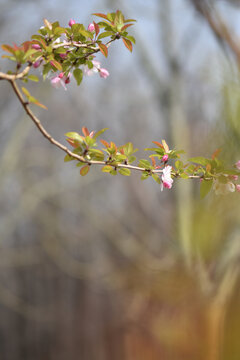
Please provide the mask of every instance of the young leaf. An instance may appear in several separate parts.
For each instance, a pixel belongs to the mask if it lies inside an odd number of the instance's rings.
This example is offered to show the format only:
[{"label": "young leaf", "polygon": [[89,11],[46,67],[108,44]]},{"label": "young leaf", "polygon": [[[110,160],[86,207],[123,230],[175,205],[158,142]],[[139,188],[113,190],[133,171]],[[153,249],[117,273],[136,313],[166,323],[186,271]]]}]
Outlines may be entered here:
[{"label": "young leaf", "polygon": [[129,51],[132,52],[132,42],[129,40],[125,38],[122,38],[124,44]]},{"label": "young leaf", "polygon": [[78,86],[80,85],[83,77],[83,71],[80,69],[78,68],[74,70],[73,73],[74,77],[76,80]]},{"label": "young leaf", "polygon": [[108,56],[108,48],[106,47],[107,46],[101,43],[98,44],[100,50],[102,54],[106,57]]},{"label": "young leaf", "polygon": [[102,13],[95,13],[91,14],[105,19],[108,20],[108,19],[107,15],[106,15]]},{"label": "young leaf", "polygon": [[82,176],[88,175],[86,174],[89,172],[90,166],[88,165],[83,166],[80,170],[81,177]]},{"label": "young leaf", "polygon": [[130,169],[124,168],[120,168],[119,171],[120,174],[126,176],[130,176],[131,174],[131,173]]},{"label": "young leaf", "polygon": [[28,75],[28,79],[32,81],[37,82],[39,81],[39,78],[35,75]]},{"label": "young leaf", "polygon": [[109,165],[107,165],[102,168],[102,172],[111,172],[113,169],[113,167]]},{"label": "young leaf", "polygon": [[191,162],[192,162],[205,166],[209,163],[209,160],[203,157],[199,156],[200,157],[194,157],[187,160]]},{"label": "young leaf", "polygon": [[201,182],[200,189],[200,194],[201,198],[203,198],[208,194],[211,189],[213,181],[214,180],[204,180],[204,178]]}]

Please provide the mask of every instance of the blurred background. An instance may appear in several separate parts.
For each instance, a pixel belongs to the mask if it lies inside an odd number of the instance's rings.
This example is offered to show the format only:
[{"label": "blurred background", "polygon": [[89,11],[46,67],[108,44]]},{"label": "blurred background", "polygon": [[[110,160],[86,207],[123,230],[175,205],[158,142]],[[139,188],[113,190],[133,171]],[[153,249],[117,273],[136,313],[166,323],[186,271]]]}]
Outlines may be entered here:
[{"label": "blurred background", "polygon": [[[101,173],[100,168],[92,168],[88,176],[82,178],[72,162],[64,164],[64,153],[47,142],[26,116],[7,82],[0,81],[0,360],[197,360],[240,360],[240,293],[239,288],[240,250],[240,214],[239,195],[218,196],[211,194],[200,200],[199,183],[188,180],[176,182],[172,191],[163,190],[151,180],[140,181],[139,173],[127,178],[120,175],[116,177]],[[170,146],[187,150],[186,158],[200,155],[209,156],[218,148],[222,149],[221,156],[231,165],[240,159],[240,101],[239,60],[224,36],[217,34],[209,19],[225,25],[223,35],[229,34],[240,49],[240,1],[162,0],[87,0],[50,0],[0,0],[0,21],[1,43],[20,43],[28,39],[42,26],[43,18],[53,21],[58,20],[65,27],[71,17],[87,26],[94,18],[91,13],[121,10],[128,18],[134,18],[138,20],[131,32],[138,41],[131,55],[119,41],[112,44],[108,60],[99,53],[98,58],[111,74],[106,81],[97,77],[85,78],[80,88],[72,82],[66,91],[53,89],[48,81],[31,85],[31,91],[49,110],[34,109],[44,125],[55,138],[64,143],[64,132],[79,131],[84,125],[93,130],[109,127],[104,139],[114,141],[119,145],[131,141],[139,150],[139,158],[144,155],[143,149],[150,146],[152,141],[166,140]],[[9,63],[3,58],[0,64],[0,71],[9,70]]]}]

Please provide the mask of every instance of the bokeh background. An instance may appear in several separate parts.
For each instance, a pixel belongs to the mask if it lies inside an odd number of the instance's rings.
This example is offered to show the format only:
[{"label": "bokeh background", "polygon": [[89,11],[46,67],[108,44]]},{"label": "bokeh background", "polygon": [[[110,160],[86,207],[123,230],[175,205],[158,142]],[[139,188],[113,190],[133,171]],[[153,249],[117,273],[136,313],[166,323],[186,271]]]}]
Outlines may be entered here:
[{"label": "bokeh background", "polygon": [[[113,177],[93,167],[87,177],[81,177],[73,163],[63,163],[64,154],[47,142],[26,116],[8,84],[0,81],[0,339],[0,360],[198,360],[240,360],[240,293],[239,289],[240,249],[240,214],[239,195],[218,196],[211,194],[201,200],[199,194],[199,183],[188,180],[175,183],[172,191],[163,190],[151,180],[141,181],[138,173],[128,178],[121,176]],[[0,21],[1,43],[20,43],[30,38],[42,24],[43,18],[53,21],[59,20],[65,27],[71,17],[87,26],[93,19],[90,13],[120,10],[128,17],[138,19],[132,33],[138,40],[131,55],[120,42],[112,44],[109,58],[97,57],[110,72],[110,77],[105,80],[98,77],[85,78],[80,88],[72,82],[66,91],[53,89],[48,81],[31,85],[31,92],[48,107],[48,111],[36,109],[37,114],[48,131],[61,142],[65,142],[64,132],[79,131],[83,125],[94,131],[108,126],[105,138],[121,145],[131,140],[139,150],[139,157],[144,155],[143,149],[150,146],[152,141],[164,139],[173,147],[186,149],[186,158],[199,155],[209,156],[218,148],[222,149],[221,156],[231,165],[240,159],[240,88],[238,62],[228,46],[216,36],[205,19],[196,9],[190,0],[87,0],[50,0],[0,0]],[[240,47],[240,9],[238,1],[212,1],[209,13],[215,18],[217,14],[223,21]],[[0,65],[1,72],[8,69],[9,63],[2,58]]]}]

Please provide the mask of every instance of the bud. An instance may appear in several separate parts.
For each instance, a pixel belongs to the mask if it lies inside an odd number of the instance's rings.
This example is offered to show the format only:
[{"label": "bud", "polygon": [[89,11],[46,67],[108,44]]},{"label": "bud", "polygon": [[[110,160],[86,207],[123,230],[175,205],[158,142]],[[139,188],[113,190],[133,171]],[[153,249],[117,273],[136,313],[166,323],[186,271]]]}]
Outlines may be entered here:
[{"label": "bud", "polygon": [[66,59],[67,57],[67,53],[61,53],[58,55],[62,58],[60,59]]},{"label": "bud", "polygon": [[66,84],[70,83],[70,76],[68,76],[65,80],[65,84]]},{"label": "bud", "polygon": [[163,154],[162,160],[163,162],[167,162],[169,157],[168,156],[166,153],[164,156]]},{"label": "bud", "polygon": [[236,186],[236,191],[239,192],[240,192],[240,185],[238,183]]},{"label": "bud", "polygon": [[38,44],[33,44],[32,47],[32,49],[39,50],[41,50],[41,46]]},{"label": "bud", "polygon": [[110,75],[108,71],[109,70],[103,69],[105,68],[100,68],[99,73],[100,73],[100,77],[105,78],[106,78]]},{"label": "bud", "polygon": [[93,23],[91,23],[89,24],[87,29],[89,30],[87,31],[94,32],[95,31],[95,27]]},{"label": "bud", "polygon": [[71,28],[72,26],[73,25],[77,22],[74,21],[76,20],[70,19],[68,24]]},{"label": "bud", "polygon": [[57,76],[61,79],[64,77],[64,73],[62,72]]},{"label": "bud", "polygon": [[33,67],[36,68],[38,68],[41,64],[42,60],[41,59],[37,60],[37,61],[33,63]]},{"label": "bud", "polygon": [[239,159],[235,165],[239,171],[240,169],[240,161]]}]

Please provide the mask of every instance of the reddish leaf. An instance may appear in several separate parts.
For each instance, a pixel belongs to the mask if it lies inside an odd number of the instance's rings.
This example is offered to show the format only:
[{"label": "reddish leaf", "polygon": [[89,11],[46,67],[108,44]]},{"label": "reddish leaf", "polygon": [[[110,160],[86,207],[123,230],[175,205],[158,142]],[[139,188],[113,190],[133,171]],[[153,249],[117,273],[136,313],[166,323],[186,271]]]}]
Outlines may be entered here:
[{"label": "reddish leaf", "polygon": [[100,50],[102,54],[106,57],[108,56],[108,50],[106,46],[107,45],[105,45],[101,43],[98,44]]},{"label": "reddish leaf", "polygon": [[98,24],[93,21],[94,26],[95,30],[96,38],[98,36],[100,29]]},{"label": "reddish leaf", "polygon": [[86,136],[90,136],[88,135],[90,134],[88,129],[86,128],[88,127],[82,127],[82,132],[86,138]]},{"label": "reddish leaf", "polygon": [[91,15],[94,15],[105,19],[108,20],[107,15],[106,15],[102,13],[94,13]]},{"label": "reddish leaf", "polygon": [[90,166],[88,165],[83,166],[80,170],[81,177],[82,176],[88,175],[86,174],[89,172]]},{"label": "reddish leaf", "polygon": [[207,164],[206,167],[207,172],[210,172],[211,170],[211,164]]},{"label": "reddish leaf", "polygon": [[131,26],[135,24],[127,24],[123,26],[121,30],[122,31]]},{"label": "reddish leaf", "polygon": [[54,59],[55,60],[51,60],[50,63],[50,64],[58,70],[61,71],[62,70],[62,66],[59,62]]},{"label": "reddish leaf", "polygon": [[218,155],[221,151],[221,149],[216,149],[212,155],[211,158],[214,160]]},{"label": "reddish leaf", "polygon": [[156,162],[154,157],[153,156],[149,157],[151,158],[152,164],[155,168],[156,166]]},{"label": "reddish leaf", "polygon": [[42,108],[47,110],[48,108],[44,105],[42,104],[38,101],[34,101],[33,103],[38,106]]},{"label": "reddish leaf", "polygon": [[111,142],[110,147],[115,150],[116,153],[118,149],[117,148],[116,144],[113,142]]},{"label": "reddish leaf", "polygon": [[122,39],[124,44],[129,51],[132,52],[132,42],[130,40],[123,38]]},{"label": "reddish leaf", "polygon": [[28,48],[29,49],[33,42],[29,41],[27,41],[22,44],[22,45],[25,52],[27,52]]},{"label": "reddish leaf", "polygon": [[107,148],[111,146],[110,145],[107,141],[101,139],[101,141],[100,139],[101,143]]},{"label": "reddish leaf", "polygon": [[159,142],[157,141],[152,141],[153,143],[160,147],[164,149],[163,145]]},{"label": "reddish leaf", "polygon": [[2,45],[1,46],[3,50],[13,54],[16,52],[14,50],[10,45],[4,44]]}]

